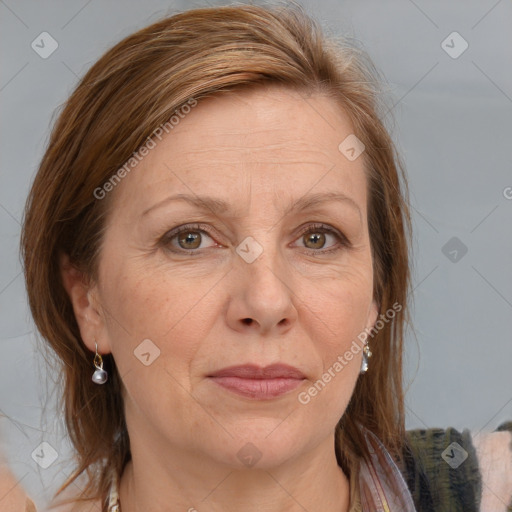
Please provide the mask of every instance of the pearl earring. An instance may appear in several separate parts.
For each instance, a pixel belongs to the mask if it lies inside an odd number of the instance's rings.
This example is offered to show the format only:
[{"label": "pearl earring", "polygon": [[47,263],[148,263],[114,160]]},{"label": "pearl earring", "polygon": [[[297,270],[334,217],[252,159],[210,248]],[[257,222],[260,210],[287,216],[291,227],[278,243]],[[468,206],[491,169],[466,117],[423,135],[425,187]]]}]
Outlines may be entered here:
[{"label": "pearl earring", "polygon": [[370,351],[368,343],[366,343],[363,349],[363,356],[362,360],[360,373],[362,374],[367,372],[368,368],[368,360],[372,355],[371,351]]},{"label": "pearl earring", "polygon": [[108,377],[108,373],[103,369],[103,361],[101,356],[98,352],[97,348],[97,344],[95,341],[96,349],[96,353],[94,359],[94,365],[96,369],[92,377],[92,381],[97,384],[103,384],[107,381]]}]

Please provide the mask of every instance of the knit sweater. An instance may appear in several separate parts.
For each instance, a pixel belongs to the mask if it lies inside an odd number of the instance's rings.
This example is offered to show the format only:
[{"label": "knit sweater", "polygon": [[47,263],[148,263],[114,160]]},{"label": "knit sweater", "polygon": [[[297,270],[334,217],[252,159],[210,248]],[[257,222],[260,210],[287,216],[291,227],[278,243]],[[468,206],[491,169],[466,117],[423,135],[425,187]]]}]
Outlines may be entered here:
[{"label": "knit sweater", "polygon": [[452,428],[443,429],[437,428],[411,430],[407,432],[407,445],[404,456],[405,467],[400,468],[409,488],[418,512],[512,512],[512,422],[502,423],[494,433],[474,432],[467,430],[460,432]]}]

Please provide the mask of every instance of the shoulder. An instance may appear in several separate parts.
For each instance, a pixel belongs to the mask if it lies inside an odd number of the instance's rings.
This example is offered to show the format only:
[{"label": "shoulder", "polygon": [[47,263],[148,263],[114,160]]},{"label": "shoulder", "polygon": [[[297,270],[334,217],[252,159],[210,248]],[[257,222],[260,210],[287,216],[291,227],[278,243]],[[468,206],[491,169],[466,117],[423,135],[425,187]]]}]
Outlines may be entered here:
[{"label": "shoulder", "polygon": [[[60,500],[55,500],[54,503],[47,506],[42,510],[37,508],[34,502],[27,494],[23,488],[19,479],[17,479],[2,459],[0,462],[0,512],[96,512],[101,511],[101,504],[98,502],[94,504],[63,504],[59,505]],[[70,492],[66,494],[65,498],[73,497]]]},{"label": "shoulder", "polygon": [[493,432],[477,432],[472,435],[472,439],[476,452],[483,484],[482,493],[482,511],[491,510],[506,510],[503,504],[505,503],[511,507],[507,510],[512,510],[512,421],[499,427],[497,431]]},{"label": "shoulder", "polygon": [[100,500],[93,502],[86,503],[74,502],[73,503],[61,504],[61,500],[57,501],[53,503],[46,509],[42,512],[100,512],[102,509],[102,505]]},{"label": "shoulder", "polygon": [[15,477],[4,463],[0,460],[0,509],[4,512],[33,512],[35,509],[31,500],[29,500],[20,483]]},{"label": "shoulder", "polygon": [[[452,510],[505,512],[512,509],[507,507],[512,499],[512,437],[510,432],[512,421],[500,426],[496,432],[483,433],[466,430],[460,431],[450,427],[446,429],[436,428],[409,430],[406,435],[406,445],[401,470],[419,511]],[[500,464],[496,466],[496,458],[500,459]]]},{"label": "shoulder", "polygon": [[[102,500],[89,500],[79,499],[82,493],[82,490],[86,488],[89,482],[86,473],[82,473],[58,494],[54,496],[52,501],[42,510],[36,512],[101,512],[105,509],[101,501]],[[64,485],[64,481],[60,484]]]},{"label": "shoulder", "polygon": [[74,487],[75,491],[72,490],[73,486],[71,486],[64,491],[49,504],[42,512],[101,512],[103,508],[101,501],[102,500],[88,501],[78,500],[79,494],[78,487]]}]

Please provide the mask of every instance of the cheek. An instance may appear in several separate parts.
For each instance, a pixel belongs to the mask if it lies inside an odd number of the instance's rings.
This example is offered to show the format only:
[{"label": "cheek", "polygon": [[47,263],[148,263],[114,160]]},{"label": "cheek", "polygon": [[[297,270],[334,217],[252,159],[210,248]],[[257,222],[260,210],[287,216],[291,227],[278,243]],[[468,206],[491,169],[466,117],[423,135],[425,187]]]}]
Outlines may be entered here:
[{"label": "cheek", "polygon": [[136,417],[151,418],[172,436],[183,437],[178,423],[170,421],[175,417],[183,418],[187,424],[194,421],[194,416],[202,413],[194,410],[195,403],[189,399],[192,388],[190,369],[202,337],[207,329],[210,316],[200,299],[203,294],[197,287],[187,288],[182,281],[178,281],[165,273],[124,267],[117,273],[112,272],[104,293],[104,300],[108,310],[107,335],[111,343],[113,355],[127,394],[131,398],[125,402]]},{"label": "cheek", "polygon": [[[353,337],[358,335],[366,326],[369,309],[373,299],[372,292],[373,281],[371,267],[359,267],[361,268],[348,270],[336,279],[325,280],[318,282],[308,281],[301,294],[305,312],[310,319],[304,324],[317,327],[323,331],[322,339],[325,340],[325,347],[331,351],[343,348]],[[318,336],[311,337],[318,340]]]},{"label": "cheek", "polygon": [[[200,335],[201,326],[207,323],[208,314],[201,302],[202,291],[197,286],[188,288],[182,280],[177,281],[169,274],[125,267],[110,275],[108,286],[104,291],[102,303],[106,306],[105,313],[107,333],[115,360],[121,371],[140,371],[140,355],[150,353],[144,357],[148,361],[163,362],[175,373],[186,374],[189,361],[193,358]],[[203,314],[199,319],[196,313],[200,308]],[[194,329],[189,328],[194,324]]]},{"label": "cheek", "polygon": [[348,404],[360,373],[363,343],[361,335],[364,331],[372,299],[371,292],[371,279],[354,279],[341,283],[340,281],[320,286],[312,293],[302,314],[305,319],[304,324],[309,326],[309,338],[314,341],[313,345],[318,363],[316,378],[298,396],[298,401],[307,413],[313,417],[320,415],[327,424],[337,423],[343,414]]}]

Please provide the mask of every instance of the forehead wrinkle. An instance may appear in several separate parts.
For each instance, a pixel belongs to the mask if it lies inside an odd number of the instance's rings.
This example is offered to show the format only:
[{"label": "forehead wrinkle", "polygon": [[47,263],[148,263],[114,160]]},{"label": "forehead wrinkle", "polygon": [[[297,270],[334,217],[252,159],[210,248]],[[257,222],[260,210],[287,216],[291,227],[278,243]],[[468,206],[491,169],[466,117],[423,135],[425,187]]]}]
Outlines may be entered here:
[{"label": "forehead wrinkle", "polygon": [[174,152],[173,161],[180,157],[190,162],[194,155],[202,156],[207,155],[209,159],[213,156],[217,160],[216,154],[223,156],[218,161],[222,163],[230,162],[226,158],[226,153],[233,153],[238,163],[241,151],[244,158],[254,161],[251,157],[255,154],[267,153],[269,158],[276,159],[285,163],[309,163],[321,165],[324,160],[326,164],[332,162],[333,154],[322,148],[317,148],[309,149],[298,143],[296,147],[277,143],[250,146],[245,144],[239,146],[231,145],[217,145],[214,147],[205,147],[203,146]]},{"label": "forehead wrinkle", "polygon": [[[173,137],[168,139],[171,148],[174,144],[178,147],[172,150],[180,153],[189,152],[210,151],[235,150],[251,148],[264,150],[273,149],[300,151],[324,152],[328,149],[338,152],[337,146],[326,143],[324,147],[311,139],[311,134],[305,133],[294,133],[290,133],[290,127],[271,129],[266,128],[259,130],[252,126],[243,131],[220,131],[217,123],[213,134],[210,130],[204,130],[200,127],[190,128],[180,133],[176,133]],[[273,133],[279,133],[273,136],[268,140],[262,140],[254,135]],[[188,132],[187,137],[182,142],[180,135]]]}]

